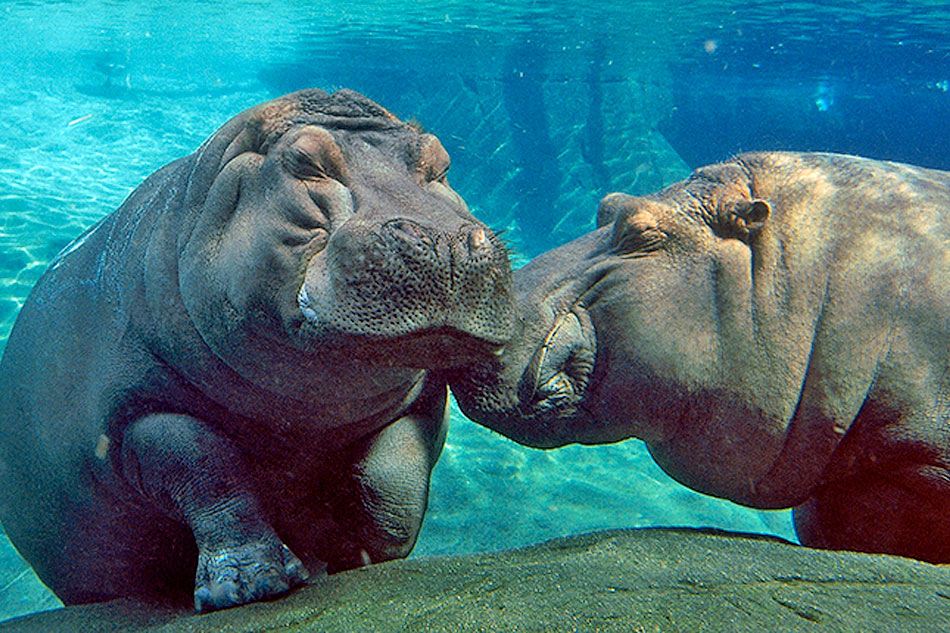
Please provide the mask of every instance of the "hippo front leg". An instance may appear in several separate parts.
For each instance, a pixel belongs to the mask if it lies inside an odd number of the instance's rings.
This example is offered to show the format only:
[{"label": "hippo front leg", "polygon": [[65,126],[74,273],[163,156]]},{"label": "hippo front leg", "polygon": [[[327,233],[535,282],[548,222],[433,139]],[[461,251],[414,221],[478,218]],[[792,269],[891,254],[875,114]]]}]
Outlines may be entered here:
[{"label": "hippo front leg", "polygon": [[168,515],[187,524],[193,532],[199,554],[195,582],[195,606],[198,611],[219,609],[257,600],[282,593],[306,580],[308,574],[302,563],[281,541],[265,519],[251,486],[240,455],[228,440],[197,419],[180,414],[153,414],[136,421],[124,433],[121,457],[121,466],[125,480]]},{"label": "hippo front leg", "polygon": [[340,519],[351,531],[358,548],[351,560],[339,561],[343,568],[406,557],[415,544],[427,505],[430,475],[443,446],[448,426],[447,389],[443,383],[429,383],[409,412],[364,441],[357,447],[346,498],[339,501]]}]

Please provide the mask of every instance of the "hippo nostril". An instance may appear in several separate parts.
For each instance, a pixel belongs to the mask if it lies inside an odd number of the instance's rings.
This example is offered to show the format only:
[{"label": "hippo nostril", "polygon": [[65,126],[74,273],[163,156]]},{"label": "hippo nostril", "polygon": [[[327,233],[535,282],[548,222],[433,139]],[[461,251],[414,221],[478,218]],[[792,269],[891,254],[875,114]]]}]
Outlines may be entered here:
[{"label": "hippo nostril", "polygon": [[390,262],[390,257],[383,244],[376,239],[366,244],[362,252],[363,260],[372,267],[379,268],[385,267]]},{"label": "hippo nostril", "polygon": [[488,243],[488,239],[484,229],[480,226],[476,226],[469,232],[468,239],[468,243],[470,251],[476,251],[480,250]]},{"label": "hippo nostril", "polygon": [[414,222],[406,220],[393,220],[386,223],[383,228],[387,234],[403,242],[414,245],[418,245],[422,244],[430,246],[433,244],[433,240],[426,229]]}]

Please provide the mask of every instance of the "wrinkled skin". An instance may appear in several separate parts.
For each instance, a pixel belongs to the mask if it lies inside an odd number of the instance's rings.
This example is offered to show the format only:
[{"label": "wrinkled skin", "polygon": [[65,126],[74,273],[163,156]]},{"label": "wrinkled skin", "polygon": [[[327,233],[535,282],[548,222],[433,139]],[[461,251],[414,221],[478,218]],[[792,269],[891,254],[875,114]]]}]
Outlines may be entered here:
[{"label": "wrinkled skin", "polygon": [[120,208],[71,244],[52,263],[24,305],[5,349],[0,376],[0,517],[9,537],[47,585],[67,604],[130,596],[192,600],[201,611],[274,596],[318,574],[406,555],[414,544],[426,506],[429,476],[445,438],[446,387],[428,372],[491,356],[511,335],[510,272],[505,251],[447,183],[448,156],[435,137],[404,124],[370,100],[348,90],[329,95],[316,90],[295,93],[244,112],[227,123],[192,155],[173,162],[148,178]]},{"label": "wrinkled skin", "polygon": [[515,273],[516,336],[500,358],[451,373],[451,386],[467,416],[522,443],[542,448],[575,442],[597,444],[633,437],[644,439],[656,461],[675,478],[694,489],[758,508],[795,507],[796,528],[804,545],[898,554],[950,563],[950,283],[950,174],[903,165],[829,154],[753,153],[697,170],[690,178],[644,198],[612,193],[601,202],[596,230],[534,259]]}]

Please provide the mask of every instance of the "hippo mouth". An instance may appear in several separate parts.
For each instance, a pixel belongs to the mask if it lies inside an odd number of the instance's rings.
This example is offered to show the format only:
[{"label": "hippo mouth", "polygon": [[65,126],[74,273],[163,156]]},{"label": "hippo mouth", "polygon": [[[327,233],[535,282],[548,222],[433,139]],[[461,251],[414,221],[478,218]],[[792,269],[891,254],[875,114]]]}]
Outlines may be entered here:
[{"label": "hippo mouth", "polygon": [[362,361],[376,364],[436,370],[457,368],[494,357],[501,353],[503,345],[482,339],[449,327],[439,327],[417,332],[394,339],[388,339],[371,336],[340,334],[337,341],[341,349],[345,349],[348,357]]},{"label": "hippo mouth", "polygon": [[463,413],[480,424],[496,431],[521,444],[539,448],[552,448],[583,440],[586,436],[586,430],[594,425],[592,416],[582,407],[590,386],[596,358],[595,330],[586,309],[576,305],[558,316],[515,383],[506,380],[504,354],[483,365],[465,369],[461,374],[448,374],[448,381]]},{"label": "hippo mouth", "polygon": [[515,336],[514,349],[507,349],[489,361],[444,374],[463,413],[476,422],[524,445],[540,448],[552,448],[585,440],[588,436],[588,429],[596,427],[595,418],[583,407],[592,383],[596,358],[596,332],[587,310],[578,303],[558,315],[523,369],[512,367],[511,360],[518,351],[519,338]]},{"label": "hippo mouth", "polygon": [[[321,350],[330,353],[336,352],[350,359],[382,365],[428,369],[450,369],[495,358],[503,349],[508,337],[489,337],[473,334],[447,324],[429,326],[388,336],[372,333],[350,332],[339,330],[331,332],[323,331],[320,340]],[[304,285],[300,289],[297,296],[298,306],[306,323],[324,325]]]},{"label": "hippo mouth", "polygon": [[530,361],[518,386],[518,409],[522,417],[548,419],[566,418],[575,414],[586,394],[596,357],[596,342],[593,325],[587,310],[576,304],[569,312],[559,315]]}]

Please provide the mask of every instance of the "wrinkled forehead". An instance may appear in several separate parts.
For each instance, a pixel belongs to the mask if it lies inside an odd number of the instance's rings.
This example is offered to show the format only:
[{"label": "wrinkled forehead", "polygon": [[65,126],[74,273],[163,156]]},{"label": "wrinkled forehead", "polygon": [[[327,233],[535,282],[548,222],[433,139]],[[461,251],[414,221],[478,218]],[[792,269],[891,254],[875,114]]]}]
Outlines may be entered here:
[{"label": "wrinkled forehead", "polygon": [[246,131],[256,137],[260,153],[265,153],[287,133],[296,128],[311,125],[322,127],[333,133],[339,139],[347,133],[363,133],[370,137],[379,136],[412,144],[413,138],[419,136],[411,127],[402,122],[387,110],[369,99],[351,91],[339,91],[331,95],[314,90],[290,94],[262,105],[247,122]]},{"label": "wrinkled forehead", "polygon": [[728,162],[720,163],[699,168],[692,173],[686,182],[686,189],[691,193],[702,199],[709,199],[721,197],[725,194],[732,193],[749,197],[753,187],[753,178],[750,170],[739,158]]},{"label": "wrinkled forehead", "polygon": [[286,95],[255,107],[232,120],[205,144],[213,146],[216,137],[226,144],[217,164],[219,170],[233,158],[248,151],[267,155],[273,148],[288,144],[283,141],[306,129],[324,129],[347,160],[359,160],[359,153],[372,146],[382,151],[378,154],[404,160],[408,166],[417,167],[424,163],[448,164],[448,157],[434,136],[424,133],[415,125],[402,122],[386,109],[360,94],[350,90],[341,90],[329,95],[320,90],[310,89]]}]

